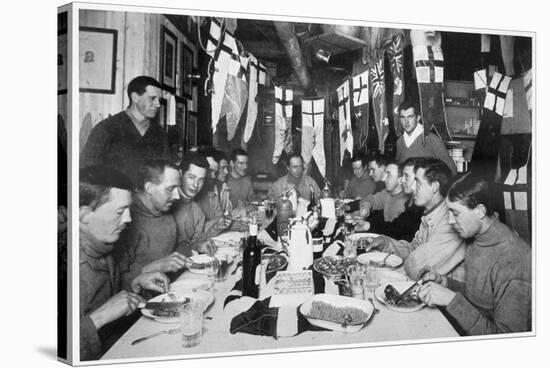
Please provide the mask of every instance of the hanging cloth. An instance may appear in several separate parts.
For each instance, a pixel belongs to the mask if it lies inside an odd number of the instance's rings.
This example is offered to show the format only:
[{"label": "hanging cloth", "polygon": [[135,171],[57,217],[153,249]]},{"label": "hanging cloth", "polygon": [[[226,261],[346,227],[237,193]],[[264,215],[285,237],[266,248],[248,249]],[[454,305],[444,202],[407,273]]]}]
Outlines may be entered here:
[{"label": "hanging cloth", "polygon": [[254,56],[250,56],[248,66],[248,73],[249,77],[248,86],[248,105],[247,109],[246,122],[243,139],[246,144],[252,135],[257,118],[258,106],[257,102],[258,90],[258,65],[257,60]]},{"label": "hanging cloth", "polygon": [[351,123],[350,104],[350,89],[349,80],[347,80],[337,89],[338,103],[339,131],[340,135],[340,165],[342,165],[345,151],[347,149],[351,156],[353,153],[353,136]]},{"label": "hanging cloth", "polygon": [[444,103],[443,90],[444,64],[443,54],[440,46],[421,45],[413,46],[413,54],[420,98],[420,105],[424,130],[424,136],[429,135],[433,125],[444,141],[450,141],[451,137],[447,126]]},{"label": "hanging cloth", "polygon": [[305,165],[309,166],[312,157],[313,157],[322,176],[326,177],[326,163],[324,147],[324,112],[325,102],[323,97],[318,99],[303,99],[301,104],[302,108],[302,155]]},{"label": "hanging cloth", "polygon": [[353,92],[353,105],[352,109],[356,119],[356,131],[358,139],[358,146],[363,147],[366,143],[368,136],[369,99],[369,75],[368,70],[352,78]]},{"label": "hanging cloth", "polygon": [[389,132],[389,122],[387,116],[386,106],[385,89],[384,62],[383,57],[370,68],[369,72],[374,115],[378,138],[378,148],[381,154],[384,154],[385,141]]},{"label": "hanging cloth", "polygon": [[505,106],[506,96],[511,78],[495,72],[490,82],[485,100],[480,126],[472,155],[472,171],[482,175],[486,175],[489,180],[493,180],[495,175],[500,144],[500,135],[503,115]]},{"label": "hanging cloth", "polygon": [[228,140],[232,139],[234,135],[248,96],[245,74],[246,70],[246,61],[241,62],[241,58],[239,54],[235,38],[230,32],[226,31],[222,32],[221,25],[217,19],[211,19],[210,32],[207,45],[208,54],[214,60],[212,81],[213,87],[211,99],[212,109],[212,125],[213,133],[215,133],[219,120],[226,115],[228,136]]},{"label": "hanging cloth", "polygon": [[293,91],[284,87],[274,86],[275,92],[275,143],[272,162],[276,165],[279,160],[283,150],[288,153],[292,153],[292,111]]},{"label": "hanging cloth", "polygon": [[398,34],[392,38],[391,42],[386,49],[390,63],[390,67],[393,83],[393,91],[392,104],[393,120],[395,132],[398,138],[403,134],[403,129],[400,123],[399,113],[398,109],[404,99],[404,80],[403,57],[403,34]]}]

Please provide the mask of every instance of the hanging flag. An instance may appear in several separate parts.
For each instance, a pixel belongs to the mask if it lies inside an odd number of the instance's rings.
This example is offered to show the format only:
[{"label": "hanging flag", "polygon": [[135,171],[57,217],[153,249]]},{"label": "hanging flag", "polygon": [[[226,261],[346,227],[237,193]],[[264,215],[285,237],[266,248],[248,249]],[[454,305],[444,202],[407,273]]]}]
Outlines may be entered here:
[{"label": "hanging flag", "polygon": [[393,90],[392,107],[394,127],[397,137],[401,136],[403,133],[403,129],[400,122],[398,109],[404,99],[404,88],[403,84],[404,80],[403,61],[403,34],[397,34],[392,40],[386,49],[389,58],[391,73],[393,81]]},{"label": "hanging flag", "polygon": [[274,86],[275,92],[275,143],[272,162],[276,164],[279,160],[283,150],[290,154],[293,148],[292,141],[292,111],[293,91],[284,87]]},{"label": "hanging flag", "polygon": [[353,92],[353,105],[352,109],[356,119],[356,130],[354,131],[355,135],[358,139],[357,145],[362,148],[366,143],[368,136],[368,127],[369,105],[369,72],[367,70],[362,73],[352,78]]},{"label": "hanging flag", "polygon": [[326,177],[326,163],[324,147],[324,112],[325,102],[323,97],[318,99],[303,99],[301,104],[302,106],[302,156],[306,165],[309,165],[312,157],[313,157],[322,176]]},{"label": "hanging flag", "polygon": [[372,93],[373,108],[378,138],[378,148],[381,154],[384,154],[385,141],[389,131],[389,123],[386,110],[385,87],[385,82],[383,58],[382,58],[370,68],[369,72],[371,89]]},{"label": "hanging flag", "polygon": [[340,141],[340,164],[342,165],[346,148],[350,154],[353,154],[353,136],[351,124],[350,103],[350,91],[349,80],[347,80],[337,89],[338,101],[338,109]]},{"label": "hanging flag", "polygon": [[248,103],[245,128],[243,138],[244,142],[247,143],[252,135],[257,118],[258,107],[257,103],[258,89],[258,72],[259,72],[257,59],[253,56],[250,56],[248,66],[248,73],[249,77],[248,86]]},{"label": "hanging flag", "polygon": [[212,123],[213,133],[215,133],[218,122],[224,116],[226,116],[228,136],[229,141],[233,138],[245,104],[248,97],[245,75],[246,69],[246,61],[241,61],[235,38],[230,32],[221,29],[221,25],[217,19],[211,19],[210,33],[207,45],[208,54],[214,60],[212,81],[213,87],[211,102],[212,104]]},{"label": "hanging flag", "polygon": [[480,126],[473,150],[471,167],[473,172],[477,175],[484,175],[491,179],[495,178],[498,157],[500,146],[500,141],[502,122],[506,96],[511,78],[495,72],[490,82],[485,100]]},{"label": "hanging flag", "polygon": [[444,64],[443,54],[440,46],[421,45],[413,46],[413,55],[419,90],[421,111],[424,128],[424,137],[429,134],[433,125],[444,141],[450,141],[451,137],[447,126],[444,103],[443,90]]}]

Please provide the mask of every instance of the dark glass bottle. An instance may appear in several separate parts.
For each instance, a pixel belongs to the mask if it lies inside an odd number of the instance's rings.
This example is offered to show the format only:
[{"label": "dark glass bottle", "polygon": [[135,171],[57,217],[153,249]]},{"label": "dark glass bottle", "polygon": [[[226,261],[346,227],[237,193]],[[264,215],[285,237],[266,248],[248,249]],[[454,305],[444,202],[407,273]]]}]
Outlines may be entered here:
[{"label": "dark glass bottle", "polygon": [[256,270],[261,261],[261,254],[257,238],[257,224],[252,222],[249,226],[249,237],[248,235],[246,246],[243,252],[243,269],[242,273],[243,291],[243,296],[247,296],[255,298],[258,298],[259,294],[259,288],[257,283],[256,285]]}]

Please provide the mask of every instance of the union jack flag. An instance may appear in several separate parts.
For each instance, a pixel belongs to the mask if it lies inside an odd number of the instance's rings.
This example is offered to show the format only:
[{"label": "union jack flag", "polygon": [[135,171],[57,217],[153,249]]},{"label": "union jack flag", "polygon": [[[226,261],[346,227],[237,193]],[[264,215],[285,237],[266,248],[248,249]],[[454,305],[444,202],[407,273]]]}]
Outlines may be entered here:
[{"label": "union jack flag", "polygon": [[373,98],[383,95],[385,92],[384,74],[383,59],[381,59],[369,70],[370,77],[370,81],[372,88],[372,92]]},{"label": "union jack flag", "polygon": [[387,51],[390,61],[393,73],[400,74],[403,69],[403,35],[399,34],[393,38],[392,42],[388,45]]}]

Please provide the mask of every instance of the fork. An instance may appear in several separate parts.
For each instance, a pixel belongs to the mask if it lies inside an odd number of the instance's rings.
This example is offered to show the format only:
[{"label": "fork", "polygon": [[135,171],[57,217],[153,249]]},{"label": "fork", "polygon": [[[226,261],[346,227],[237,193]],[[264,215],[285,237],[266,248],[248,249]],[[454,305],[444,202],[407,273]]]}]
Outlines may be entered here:
[{"label": "fork", "polygon": [[139,338],[130,343],[132,344],[130,345],[135,345],[151,338],[164,334],[169,334],[171,335],[177,333],[181,331],[181,328],[177,328],[166,330],[160,331],[151,335]]}]

